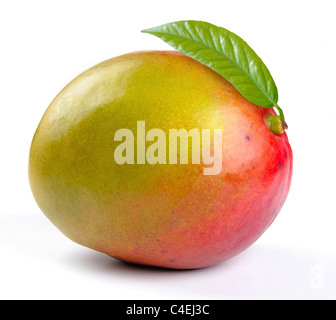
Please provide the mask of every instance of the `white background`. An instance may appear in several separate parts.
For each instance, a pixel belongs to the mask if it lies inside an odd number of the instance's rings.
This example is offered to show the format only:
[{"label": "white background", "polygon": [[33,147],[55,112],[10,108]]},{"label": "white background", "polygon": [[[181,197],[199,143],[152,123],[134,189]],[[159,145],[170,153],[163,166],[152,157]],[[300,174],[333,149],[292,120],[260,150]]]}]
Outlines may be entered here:
[{"label": "white background", "polygon": [[[24,1],[13,0],[0,2],[0,191],[0,299],[336,299],[336,221],[335,188],[336,136],[335,121],[336,113],[335,94],[336,86],[335,1],[282,0],[276,1],[210,0],[174,1],[130,1],[126,0],[112,1],[59,0],[55,1]],[[284,111],[289,125],[288,134],[294,155],[294,171],[290,194],[276,221],[254,245],[236,257],[210,268],[191,271],[173,271],[129,265],[75,244],[63,236],[45,217],[36,205],[30,190],[27,175],[28,153],[32,137],[43,113],[56,94],[71,80],[82,71],[103,60],[131,51],[153,49],[172,49],[166,44],[149,34],[142,34],[140,30],[169,22],[189,19],[207,21],[231,30],[245,39],[261,57],[272,73],[279,91],[279,104]]]}]

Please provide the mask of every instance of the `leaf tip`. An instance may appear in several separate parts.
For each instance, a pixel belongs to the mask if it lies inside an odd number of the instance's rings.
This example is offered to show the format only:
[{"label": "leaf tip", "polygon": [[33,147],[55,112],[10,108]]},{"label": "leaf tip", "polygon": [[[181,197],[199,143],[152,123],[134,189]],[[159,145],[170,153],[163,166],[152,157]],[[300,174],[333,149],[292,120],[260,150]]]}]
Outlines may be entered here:
[{"label": "leaf tip", "polygon": [[144,29],[140,31],[143,33],[154,34],[155,30],[154,29],[156,28],[147,28],[149,29]]}]

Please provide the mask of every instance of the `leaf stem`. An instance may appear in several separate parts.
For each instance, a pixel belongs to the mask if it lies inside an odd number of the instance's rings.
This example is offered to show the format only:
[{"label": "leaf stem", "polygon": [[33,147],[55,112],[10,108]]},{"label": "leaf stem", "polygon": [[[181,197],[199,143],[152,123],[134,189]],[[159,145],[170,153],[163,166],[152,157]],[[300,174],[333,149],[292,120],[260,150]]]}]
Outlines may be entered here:
[{"label": "leaf stem", "polygon": [[282,126],[284,130],[289,128],[288,127],[288,126],[286,122],[285,121],[284,113],[283,112],[281,108],[280,108],[276,103],[274,107],[278,110],[282,124]]}]

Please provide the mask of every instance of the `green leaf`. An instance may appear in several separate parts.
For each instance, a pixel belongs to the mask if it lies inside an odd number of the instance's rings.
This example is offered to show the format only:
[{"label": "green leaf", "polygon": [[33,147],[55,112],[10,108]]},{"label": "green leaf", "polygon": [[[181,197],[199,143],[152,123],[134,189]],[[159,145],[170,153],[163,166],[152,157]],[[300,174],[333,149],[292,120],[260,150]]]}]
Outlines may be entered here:
[{"label": "green leaf", "polygon": [[141,31],[157,36],[177,50],[207,66],[221,75],[231,83],[248,100],[262,107],[268,108],[277,107],[278,93],[275,83],[269,71],[263,62],[248,44],[237,35],[225,29],[206,22],[189,20],[191,21],[181,21],[170,23]]}]

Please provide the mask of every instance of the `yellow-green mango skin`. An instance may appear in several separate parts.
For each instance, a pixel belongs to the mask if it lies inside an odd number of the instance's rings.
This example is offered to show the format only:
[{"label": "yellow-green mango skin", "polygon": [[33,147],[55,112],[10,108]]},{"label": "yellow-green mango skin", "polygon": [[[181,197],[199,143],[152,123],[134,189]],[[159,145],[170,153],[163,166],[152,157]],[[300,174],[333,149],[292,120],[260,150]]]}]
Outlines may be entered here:
[{"label": "yellow-green mango skin", "polygon": [[[33,194],[40,208],[56,227],[75,242],[127,262],[177,269],[190,269],[210,266],[239,253],[255,242],[274,220],[283,205],[289,190],[292,172],[292,152],[286,134],[274,135],[265,124],[265,118],[274,110],[261,108],[249,102],[225,79],[204,65],[176,51],[141,51],[127,54],[105,61],[84,72],[68,84],[56,97],[45,112],[32,141],[29,160],[29,178]],[[114,134],[118,129],[127,128],[133,131],[135,138],[137,121],[146,121],[146,131],[155,128],[163,129],[168,136],[168,129],[222,129],[223,135],[222,172],[217,175],[203,175],[204,164],[130,164],[118,165],[114,160],[114,149],[122,142],[114,141]],[[154,142],[147,142],[147,147]]]}]

